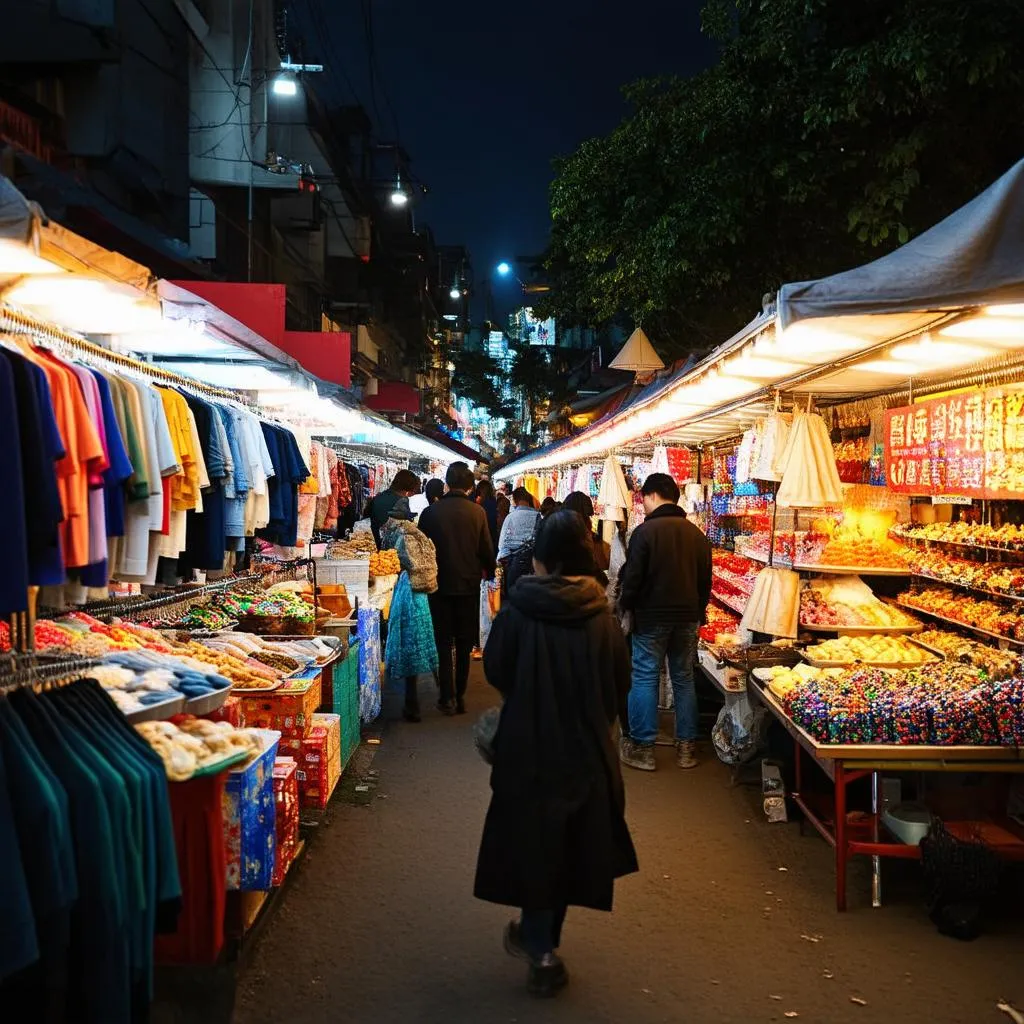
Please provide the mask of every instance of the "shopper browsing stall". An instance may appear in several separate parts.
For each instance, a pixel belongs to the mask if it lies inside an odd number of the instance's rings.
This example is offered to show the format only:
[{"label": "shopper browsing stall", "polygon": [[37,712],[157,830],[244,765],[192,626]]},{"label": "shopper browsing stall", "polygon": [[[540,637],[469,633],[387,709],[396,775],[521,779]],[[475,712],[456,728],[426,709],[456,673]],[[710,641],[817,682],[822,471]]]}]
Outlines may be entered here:
[{"label": "shopper browsing stall", "polygon": [[528,542],[533,540],[541,514],[534,508],[532,498],[525,488],[519,487],[512,494],[514,505],[502,527],[499,540],[498,553],[499,560],[507,558]]},{"label": "shopper browsing stall", "polygon": [[475,886],[477,898],[523,909],[520,918],[505,929],[505,950],[529,964],[528,986],[536,995],[552,995],[568,981],[565,967],[555,952],[568,905],[611,911],[615,878],[637,871],[636,855],[624,816],[625,795],[611,732],[615,719],[624,718],[629,679],[628,653],[622,634],[611,616],[603,590],[595,581],[592,547],[585,526],[576,514],[562,510],[546,520],[539,532],[535,552],[536,575],[522,579],[495,620],[485,654],[486,677],[505,699],[493,746],[492,796],[481,844]]},{"label": "shopper browsing stall", "polygon": [[396,474],[388,488],[376,496],[370,503],[370,511],[371,529],[379,550],[381,546],[381,531],[392,509],[401,498],[408,498],[420,492],[420,481],[414,473],[404,468]]},{"label": "shopper browsing stall", "polygon": [[420,518],[420,529],[435,544],[438,569],[438,591],[429,597],[439,659],[440,709],[445,714],[465,713],[464,696],[467,688],[471,653],[479,637],[480,581],[493,576],[495,568],[495,553],[485,511],[468,497],[473,485],[473,475],[465,462],[450,465],[446,475],[448,493],[437,503],[424,511]]},{"label": "shopper browsing stall", "polygon": [[385,547],[397,550],[402,570],[392,598],[385,658],[388,673],[392,680],[404,679],[405,685],[405,700],[403,714],[407,721],[417,723],[421,720],[418,692],[418,676],[438,672],[438,657],[428,596],[437,590],[437,565],[434,544],[413,524],[408,499],[403,497],[395,504],[381,533]]},{"label": "shopper browsing stall", "polygon": [[678,504],[680,490],[668,474],[654,473],[647,477],[642,489],[646,521],[634,531],[619,579],[618,607],[633,618],[633,673],[629,704],[629,735],[622,738],[620,754],[624,765],[649,772],[655,769],[654,750],[658,729],[657,713],[660,672],[667,656],[675,700],[677,765],[681,768],[696,767],[695,749],[697,714],[694,675],[698,628],[703,623],[711,593],[712,573],[711,545],[702,532],[688,520]]}]

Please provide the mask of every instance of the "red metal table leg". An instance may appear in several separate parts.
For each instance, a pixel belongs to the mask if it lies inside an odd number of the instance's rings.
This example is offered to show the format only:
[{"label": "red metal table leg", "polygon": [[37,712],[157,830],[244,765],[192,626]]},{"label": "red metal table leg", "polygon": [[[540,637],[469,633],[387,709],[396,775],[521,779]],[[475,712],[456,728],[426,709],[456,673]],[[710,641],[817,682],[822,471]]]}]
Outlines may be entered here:
[{"label": "red metal table leg", "polygon": [[838,911],[846,911],[847,865],[849,854],[847,840],[846,774],[842,760],[837,760],[835,764],[834,787],[834,823],[836,870],[836,902]]},{"label": "red metal table leg", "polygon": [[[803,751],[799,741],[794,739],[795,761],[794,784],[794,791],[792,795],[799,808],[801,803],[802,783],[802,769]],[[805,816],[801,813],[799,824],[799,833],[802,837],[805,833]]]}]

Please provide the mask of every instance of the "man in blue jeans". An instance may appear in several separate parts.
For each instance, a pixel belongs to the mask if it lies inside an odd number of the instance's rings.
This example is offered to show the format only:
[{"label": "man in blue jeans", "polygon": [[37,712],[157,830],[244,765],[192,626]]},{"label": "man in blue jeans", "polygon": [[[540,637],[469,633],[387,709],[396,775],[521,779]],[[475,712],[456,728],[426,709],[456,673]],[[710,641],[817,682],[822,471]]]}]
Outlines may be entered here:
[{"label": "man in blue jeans", "polygon": [[629,544],[627,559],[619,575],[618,606],[633,617],[632,687],[629,696],[629,734],[620,740],[621,763],[638,770],[655,771],[655,743],[658,732],[658,696],[661,668],[667,657],[674,694],[676,725],[676,764],[685,769],[696,767],[697,709],[694,680],[698,628],[704,622],[711,591],[711,544],[703,533],[689,521],[678,504],[680,492],[673,478],[658,472],[647,477],[642,489],[646,519],[634,532]]}]

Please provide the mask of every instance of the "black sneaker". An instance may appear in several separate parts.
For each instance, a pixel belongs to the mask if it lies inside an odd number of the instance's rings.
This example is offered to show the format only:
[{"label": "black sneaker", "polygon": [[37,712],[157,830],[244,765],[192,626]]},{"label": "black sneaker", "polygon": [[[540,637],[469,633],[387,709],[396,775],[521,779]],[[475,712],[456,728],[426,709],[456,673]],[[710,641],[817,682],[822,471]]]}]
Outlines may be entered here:
[{"label": "black sneaker", "polygon": [[443,701],[438,701],[436,706],[438,711],[443,715],[448,716],[454,716],[456,712],[454,706],[450,703]]},{"label": "black sneaker", "polygon": [[565,966],[561,959],[554,953],[549,953],[531,962],[528,975],[528,990],[531,995],[540,998],[552,998],[568,984],[569,977]]},{"label": "black sneaker", "polygon": [[467,713],[465,704],[464,700],[460,698],[456,701],[455,708],[455,714],[459,715],[463,715]]},{"label": "black sneaker", "polygon": [[413,723],[420,723],[422,719],[421,713],[418,707],[412,707],[406,706],[403,710],[403,718],[406,722]]}]

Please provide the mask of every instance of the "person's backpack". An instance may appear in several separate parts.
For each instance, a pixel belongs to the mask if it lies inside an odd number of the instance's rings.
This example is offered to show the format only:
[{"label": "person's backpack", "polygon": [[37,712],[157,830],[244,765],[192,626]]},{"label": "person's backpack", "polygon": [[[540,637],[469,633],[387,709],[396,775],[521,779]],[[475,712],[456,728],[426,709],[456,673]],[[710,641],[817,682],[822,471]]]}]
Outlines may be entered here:
[{"label": "person's backpack", "polygon": [[520,577],[533,574],[533,557],[535,546],[535,538],[527,541],[519,548],[503,560],[504,572],[504,585],[506,594]]}]

